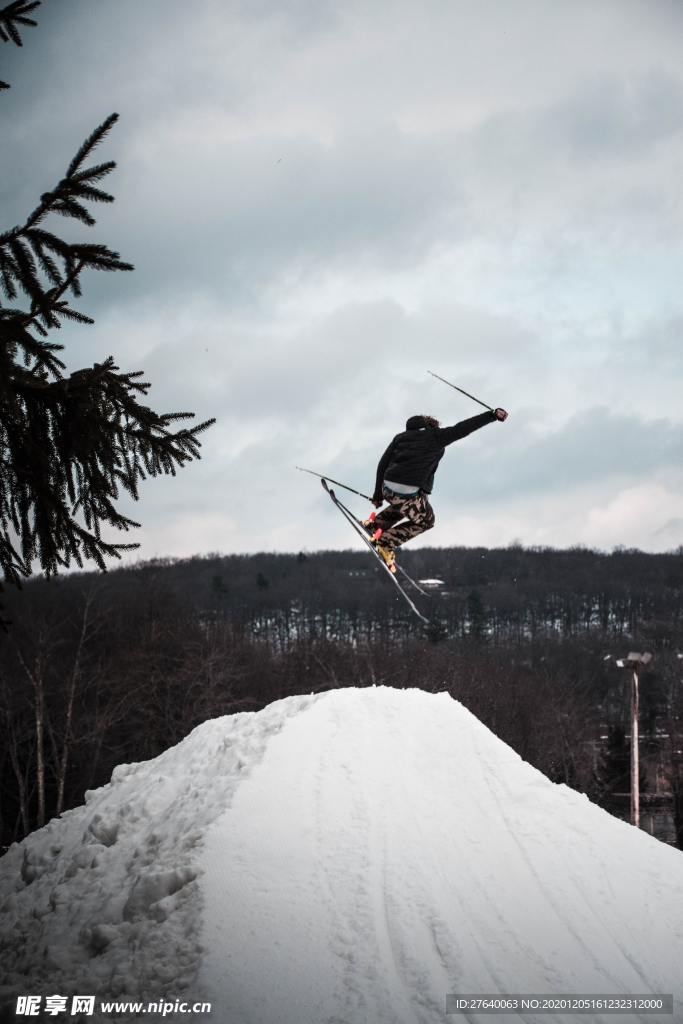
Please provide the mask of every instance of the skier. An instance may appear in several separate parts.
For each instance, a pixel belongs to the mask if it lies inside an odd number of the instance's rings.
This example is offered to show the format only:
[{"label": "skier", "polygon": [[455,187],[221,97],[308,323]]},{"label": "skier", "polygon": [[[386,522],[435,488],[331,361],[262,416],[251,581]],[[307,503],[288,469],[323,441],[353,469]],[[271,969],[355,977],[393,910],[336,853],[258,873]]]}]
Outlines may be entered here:
[{"label": "skier", "polygon": [[434,417],[421,415],[413,416],[407,420],[405,430],[394,437],[379,461],[372,502],[379,509],[385,499],[389,505],[378,514],[373,512],[363,525],[371,537],[377,551],[391,571],[395,573],[395,548],[434,526],[435,516],[427,496],[432,492],[435,472],[447,446],[489,423],[506,419],[508,414],[503,408],[497,408],[461,421],[453,426],[442,428]]}]

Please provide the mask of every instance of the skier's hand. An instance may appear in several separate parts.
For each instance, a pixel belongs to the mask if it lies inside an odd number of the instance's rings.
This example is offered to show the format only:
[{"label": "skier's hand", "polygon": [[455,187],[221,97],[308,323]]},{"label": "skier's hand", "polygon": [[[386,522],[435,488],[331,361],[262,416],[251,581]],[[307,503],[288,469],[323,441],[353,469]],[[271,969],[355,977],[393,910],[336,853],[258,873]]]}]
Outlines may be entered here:
[{"label": "skier's hand", "polygon": [[508,415],[507,411],[501,408],[496,408],[494,411],[497,418],[501,422],[507,419]]}]

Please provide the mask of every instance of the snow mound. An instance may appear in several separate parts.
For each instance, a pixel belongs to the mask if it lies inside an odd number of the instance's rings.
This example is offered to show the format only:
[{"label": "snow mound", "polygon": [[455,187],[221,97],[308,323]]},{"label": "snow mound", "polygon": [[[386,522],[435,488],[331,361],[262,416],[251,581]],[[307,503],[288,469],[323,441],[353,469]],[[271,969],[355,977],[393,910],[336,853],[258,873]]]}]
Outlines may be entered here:
[{"label": "snow mound", "polygon": [[[288,721],[208,835],[201,862],[206,903],[201,981],[224,1021],[236,1024],[438,1024],[448,1020],[490,1020],[489,1016],[445,1017],[446,993],[676,994],[679,1021],[683,1012],[683,856],[675,850],[617,820],[568,787],[555,785],[525,762],[448,695],[380,688],[335,690],[321,696]],[[506,1015],[495,1020],[614,1021],[614,1016]],[[629,1015],[621,1020],[673,1020],[669,1017]]]},{"label": "snow mound", "polygon": [[236,714],[204,723],[179,744],[149,762],[117,766],[108,785],[86,794],[86,805],[67,812],[10,849],[0,861],[0,1004],[13,1009],[18,993],[95,993],[101,997],[156,998],[178,994],[191,987],[200,963],[201,894],[197,880],[197,852],[209,825],[225,810],[245,775],[260,759],[271,737],[283,727],[288,717],[304,709],[311,698],[300,697],[255,713]]},{"label": "snow mound", "polygon": [[[446,993],[673,993],[679,1009],[683,1004],[683,857],[677,852],[611,817],[565,786],[556,786],[522,760],[449,695],[372,687],[284,699],[255,714],[241,714],[210,721],[154,761],[117,767],[108,786],[87,795],[86,803],[11,848],[0,862],[0,1000],[10,1006],[18,993],[96,993],[100,997],[211,999],[214,1007],[210,1020],[229,1024],[433,1024],[470,1018],[444,1016]],[[496,1019],[583,1022],[614,1017],[526,1015]],[[622,1020],[671,1021],[673,1017],[631,1016]]]}]

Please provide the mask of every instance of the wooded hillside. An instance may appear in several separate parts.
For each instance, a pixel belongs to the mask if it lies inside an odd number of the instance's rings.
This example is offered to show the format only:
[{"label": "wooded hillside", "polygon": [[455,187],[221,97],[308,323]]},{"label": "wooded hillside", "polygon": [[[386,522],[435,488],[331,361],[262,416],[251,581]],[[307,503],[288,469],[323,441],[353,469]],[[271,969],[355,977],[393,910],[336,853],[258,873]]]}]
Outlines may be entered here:
[{"label": "wooded hillside", "polygon": [[83,799],[85,790],[105,783],[115,764],[151,758],[186,735],[196,724],[216,715],[258,709],[273,700],[296,693],[376,684],[450,691],[523,757],[553,778],[585,791],[615,813],[626,813],[624,763],[628,759],[627,674],[614,666],[631,649],[652,649],[656,660],[643,678],[641,700],[641,754],[644,766],[644,826],[683,847],[683,696],[681,682],[683,639],[683,552],[657,555],[621,550],[608,555],[581,550],[422,548],[401,553],[406,570],[426,584],[430,597],[415,597],[433,621],[427,632],[396,596],[392,585],[363,552],[238,555],[143,563],[106,574],[83,574],[28,582],[20,592],[7,594],[5,615],[13,625],[0,642],[0,813],[4,845]]}]

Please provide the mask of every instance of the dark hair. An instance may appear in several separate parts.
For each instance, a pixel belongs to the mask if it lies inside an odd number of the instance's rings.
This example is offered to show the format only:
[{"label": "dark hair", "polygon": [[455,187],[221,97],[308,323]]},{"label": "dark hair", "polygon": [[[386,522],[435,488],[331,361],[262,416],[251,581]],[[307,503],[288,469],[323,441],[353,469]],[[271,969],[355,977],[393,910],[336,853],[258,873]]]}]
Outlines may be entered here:
[{"label": "dark hair", "polygon": [[417,415],[409,418],[406,423],[406,430],[418,430],[426,428],[430,428],[434,429],[439,428],[440,424],[434,417],[422,415]]}]

